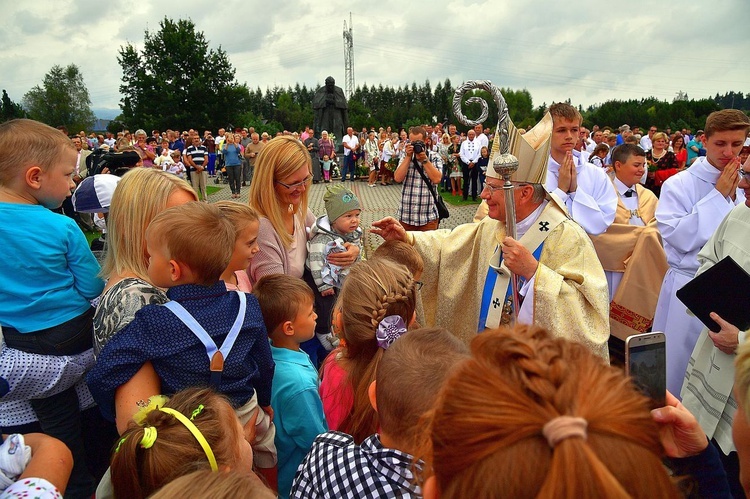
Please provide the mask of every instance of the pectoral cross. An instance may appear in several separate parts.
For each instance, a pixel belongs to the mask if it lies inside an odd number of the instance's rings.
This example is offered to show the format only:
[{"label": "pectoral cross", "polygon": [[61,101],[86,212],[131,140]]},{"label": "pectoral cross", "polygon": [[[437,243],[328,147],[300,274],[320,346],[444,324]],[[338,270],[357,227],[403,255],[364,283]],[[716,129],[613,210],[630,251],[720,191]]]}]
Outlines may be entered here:
[{"label": "pectoral cross", "polygon": [[510,296],[506,298],[506,299],[503,305],[503,308],[501,316],[500,325],[511,325],[511,320],[513,316],[513,308],[512,297]]}]

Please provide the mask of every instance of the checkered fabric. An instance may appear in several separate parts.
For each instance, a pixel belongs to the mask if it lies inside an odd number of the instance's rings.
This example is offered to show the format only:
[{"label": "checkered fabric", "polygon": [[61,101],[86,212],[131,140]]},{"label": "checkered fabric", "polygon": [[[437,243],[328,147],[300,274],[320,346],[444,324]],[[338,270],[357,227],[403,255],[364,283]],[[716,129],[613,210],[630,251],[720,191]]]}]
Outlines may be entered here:
[{"label": "checkered fabric", "polygon": [[[373,435],[364,440],[361,445],[356,445],[351,436],[340,432],[333,431],[319,435],[297,471],[290,494],[290,498],[395,498],[421,497],[421,490],[414,482],[414,475],[412,471],[412,456],[395,449],[383,448],[378,435]],[[416,468],[421,470],[421,462],[417,462]]]},{"label": "checkered fabric", "polygon": [[[410,165],[403,183],[403,188],[400,206],[397,211],[396,218],[410,225],[417,226],[422,226],[427,224],[431,221],[439,219],[437,208],[433,197],[427,185],[412,164]],[[429,161],[440,171],[442,171],[442,160],[438,154],[429,150]]]}]

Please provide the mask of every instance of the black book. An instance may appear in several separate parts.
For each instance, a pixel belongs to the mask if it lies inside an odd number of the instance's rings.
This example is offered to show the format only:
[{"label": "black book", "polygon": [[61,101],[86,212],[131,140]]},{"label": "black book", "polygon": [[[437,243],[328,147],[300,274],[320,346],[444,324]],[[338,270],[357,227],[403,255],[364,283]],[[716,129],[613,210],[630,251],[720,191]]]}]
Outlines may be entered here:
[{"label": "black book", "polygon": [[712,331],[717,332],[721,329],[716,322],[708,316],[712,312],[717,313],[721,318],[737,327],[741,332],[750,328],[750,275],[730,257],[726,257],[719,262],[695,278],[677,291],[676,295],[698,319]]}]

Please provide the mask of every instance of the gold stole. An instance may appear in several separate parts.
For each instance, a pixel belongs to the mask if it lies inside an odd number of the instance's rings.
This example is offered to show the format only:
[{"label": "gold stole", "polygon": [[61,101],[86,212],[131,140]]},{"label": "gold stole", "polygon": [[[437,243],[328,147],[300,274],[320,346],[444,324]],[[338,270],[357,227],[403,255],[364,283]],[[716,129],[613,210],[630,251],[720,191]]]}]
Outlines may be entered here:
[{"label": "gold stole", "polygon": [[[495,328],[508,321],[503,319],[503,313],[508,311],[505,305],[505,299],[508,289],[511,273],[502,259],[501,245],[505,235],[504,223],[495,235],[498,243],[488,265],[498,273],[497,278],[494,286],[485,324],[485,328]],[[554,229],[567,218],[565,210],[549,209],[545,206],[540,215],[519,241],[525,247],[533,254]],[[555,203],[559,206],[561,202],[550,194],[550,203]],[[490,304],[497,300],[505,306],[494,307]]]},{"label": "gold stole", "polygon": [[[610,305],[610,333],[623,340],[631,335],[646,332],[652,323],[662,281],[668,266],[654,215],[658,199],[648,190],[637,183],[635,187],[639,203],[638,209],[639,217],[647,224],[643,226],[628,225],[632,213],[624,206],[618,192],[618,203],[615,221],[605,233],[591,238],[604,270],[625,273]],[[632,260],[635,264],[629,265]]]}]

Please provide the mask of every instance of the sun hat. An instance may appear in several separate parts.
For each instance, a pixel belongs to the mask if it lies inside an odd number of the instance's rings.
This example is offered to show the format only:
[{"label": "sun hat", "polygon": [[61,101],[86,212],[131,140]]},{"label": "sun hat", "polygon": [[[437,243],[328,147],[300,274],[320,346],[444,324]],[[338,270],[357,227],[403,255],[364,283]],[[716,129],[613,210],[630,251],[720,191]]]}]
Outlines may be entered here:
[{"label": "sun hat", "polygon": [[72,197],[72,203],[76,212],[87,213],[95,213],[108,212],[113,193],[121,177],[111,174],[99,174],[87,177],[78,185]]}]

